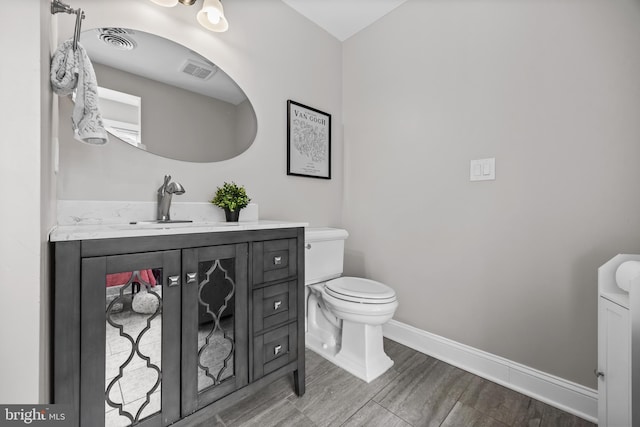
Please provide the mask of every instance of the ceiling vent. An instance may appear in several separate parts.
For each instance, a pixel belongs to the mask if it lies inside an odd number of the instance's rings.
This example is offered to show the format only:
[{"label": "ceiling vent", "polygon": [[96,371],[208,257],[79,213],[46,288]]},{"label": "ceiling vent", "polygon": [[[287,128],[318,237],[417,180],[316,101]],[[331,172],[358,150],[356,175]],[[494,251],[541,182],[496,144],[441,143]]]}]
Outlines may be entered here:
[{"label": "ceiling vent", "polygon": [[193,59],[187,59],[183,65],[181,71],[192,76],[202,80],[207,80],[213,76],[217,72],[218,68],[212,64],[208,64],[192,60]]},{"label": "ceiling vent", "polygon": [[103,42],[111,47],[121,50],[129,51],[134,49],[137,45],[134,40],[129,37],[130,33],[126,29],[114,27],[108,27],[104,28],[100,28],[98,38]]}]

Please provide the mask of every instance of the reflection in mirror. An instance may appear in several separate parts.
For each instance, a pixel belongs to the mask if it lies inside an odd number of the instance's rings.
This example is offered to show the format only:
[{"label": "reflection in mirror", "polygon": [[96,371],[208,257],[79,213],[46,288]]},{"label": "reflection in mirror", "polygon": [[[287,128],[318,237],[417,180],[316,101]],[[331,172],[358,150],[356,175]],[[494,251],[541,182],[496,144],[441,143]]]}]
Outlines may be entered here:
[{"label": "reflection in mirror", "polygon": [[106,276],[106,326],[105,407],[105,426],[133,425],[161,410],[161,394],[162,300],[162,269],[148,269],[110,274]]},{"label": "reflection in mirror", "polygon": [[102,116],[105,128],[108,132],[122,140],[136,147],[146,150],[146,146],[142,144],[141,125],[141,98],[136,96],[101,87],[98,87],[99,106]]},{"label": "reflection in mirror", "polygon": [[[257,131],[257,123],[254,109],[244,92],[231,78],[212,62],[186,47],[161,37],[141,31],[121,28],[100,28],[83,31],[80,41],[91,59],[99,87],[124,94],[121,98],[136,97],[140,99],[140,140],[133,144],[127,128],[120,119],[111,117],[113,105],[102,106],[114,100],[100,100],[100,109],[110,110],[105,119],[112,120],[110,133],[119,139],[160,156],[180,160],[196,162],[212,162],[230,159],[244,152],[254,141]],[[116,111],[114,116],[121,117],[122,113]],[[131,105],[125,103],[124,108]]]},{"label": "reflection in mirror", "polygon": [[198,333],[198,391],[217,386],[234,375],[234,351],[235,343],[234,339],[235,289],[235,263],[234,259],[216,259],[216,260],[199,262],[198,311],[199,326]]}]

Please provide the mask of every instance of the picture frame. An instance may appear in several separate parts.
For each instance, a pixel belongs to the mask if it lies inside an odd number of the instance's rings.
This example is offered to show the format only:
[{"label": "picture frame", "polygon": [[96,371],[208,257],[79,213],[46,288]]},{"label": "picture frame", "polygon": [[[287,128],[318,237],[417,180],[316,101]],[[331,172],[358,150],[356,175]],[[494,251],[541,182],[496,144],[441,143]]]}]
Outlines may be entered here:
[{"label": "picture frame", "polygon": [[331,115],[316,109],[288,99],[287,104],[287,175],[326,179],[331,179]]}]

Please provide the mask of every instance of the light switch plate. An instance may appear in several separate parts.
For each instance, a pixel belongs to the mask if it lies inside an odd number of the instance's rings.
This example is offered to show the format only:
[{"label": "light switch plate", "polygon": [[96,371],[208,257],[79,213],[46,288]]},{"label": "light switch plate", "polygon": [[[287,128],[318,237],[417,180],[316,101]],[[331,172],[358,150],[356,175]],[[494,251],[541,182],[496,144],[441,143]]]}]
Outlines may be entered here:
[{"label": "light switch plate", "polygon": [[495,158],[486,158],[484,159],[478,159],[470,161],[470,181],[474,181],[495,180]]}]

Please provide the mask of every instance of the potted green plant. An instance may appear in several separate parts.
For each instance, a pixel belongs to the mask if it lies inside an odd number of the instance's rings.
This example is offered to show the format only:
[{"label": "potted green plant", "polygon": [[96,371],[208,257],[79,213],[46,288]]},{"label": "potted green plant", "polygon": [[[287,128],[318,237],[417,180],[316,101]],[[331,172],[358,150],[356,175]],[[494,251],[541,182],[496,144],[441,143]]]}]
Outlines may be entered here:
[{"label": "potted green plant", "polygon": [[223,186],[217,188],[214,198],[210,202],[219,207],[224,209],[227,222],[237,222],[239,217],[240,210],[246,207],[251,200],[248,196],[244,187],[238,185],[233,182],[230,183],[224,182]]}]

